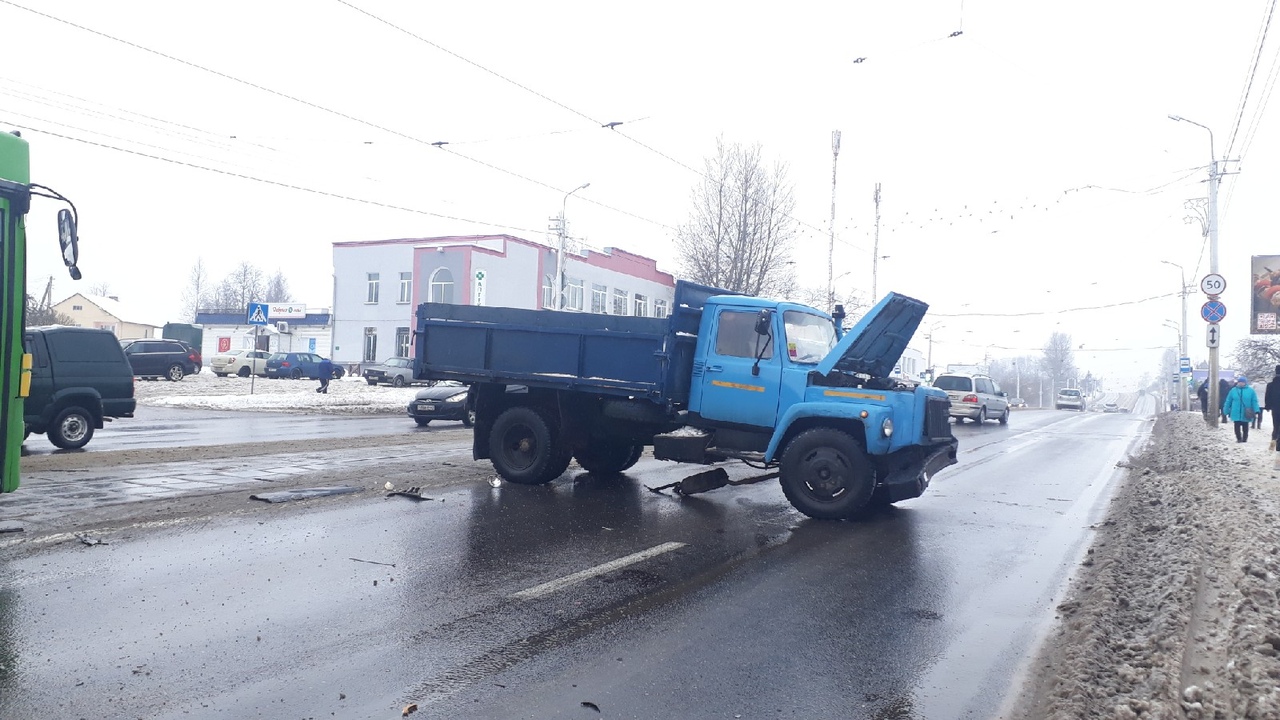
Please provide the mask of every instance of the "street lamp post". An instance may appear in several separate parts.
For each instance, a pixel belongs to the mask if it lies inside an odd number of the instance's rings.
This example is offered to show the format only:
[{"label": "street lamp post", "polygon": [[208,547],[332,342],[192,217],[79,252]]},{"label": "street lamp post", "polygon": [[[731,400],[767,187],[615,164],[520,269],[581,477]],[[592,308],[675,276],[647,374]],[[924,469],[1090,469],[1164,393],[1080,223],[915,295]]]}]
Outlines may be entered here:
[{"label": "street lamp post", "polygon": [[565,194],[562,203],[562,211],[559,224],[557,260],[555,297],[554,306],[556,310],[564,310],[564,287],[565,255],[567,236],[567,227],[565,215],[568,197],[578,191],[589,187],[591,183],[587,182]]},{"label": "street lamp post", "polygon": [[1179,349],[1180,354],[1178,359],[1176,360],[1177,366],[1176,382],[1179,389],[1177,400],[1181,409],[1186,410],[1188,403],[1186,384],[1182,378],[1181,365],[1181,357],[1185,355],[1185,337],[1182,328],[1185,328],[1185,314],[1184,321],[1181,327],[1175,322],[1171,320],[1166,320],[1161,325],[1175,331],[1175,349]]},{"label": "street lamp post", "polygon": [[[1215,150],[1212,130],[1206,125],[1175,115],[1168,115],[1171,120],[1189,123],[1205,129],[1209,134],[1211,161],[1209,173],[1209,202],[1208,216],[1210,248],[1210,274],[1218,274],[1218,240],[1217,199],[1220,174]],[[1216,345],[1209,348],[1209,406],[1217,409],[1219,401],[1218,383],[1219,379],[1219,349]],[[1219,423],[1219,413],[1210,413],[1207,422],[1210,427],[1217,427]]]},{"label": "street lamp post", "polygon": [[1187,331],[1187,298],[1189,291],[1184,268],[1180,265],[1166,260],[1160,260],[1161,263],[1170,265],[1179,269],[1181,274],[1181,281],[1180,292],[1182,303],[1182,316],[1180,337],[1179,376],[1179,398],[1180,406],[1185,410],[1189,405],[1189,397],[1187,383],[1182,379],[1181,366],[1181,357],[1189,357],[1189,351]]}]

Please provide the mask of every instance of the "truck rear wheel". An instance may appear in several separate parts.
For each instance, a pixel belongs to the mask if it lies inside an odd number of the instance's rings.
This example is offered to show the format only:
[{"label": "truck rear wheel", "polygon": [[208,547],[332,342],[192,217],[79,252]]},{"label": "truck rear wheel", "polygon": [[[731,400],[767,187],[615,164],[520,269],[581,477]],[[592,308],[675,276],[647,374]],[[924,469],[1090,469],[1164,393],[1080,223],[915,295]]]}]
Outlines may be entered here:
[{"label": "truck rear wheel", "polygon": [[780,466],[780,483],[786,497],[797,510],[815,519],[845,519],[853,516],[867,504],[874,490],[875,472],[868,456],[851,435],[833,428],[814,428],[803,432],[790,442],[783,454]]},{"label": "truck rear wheel", "polygon": [[499,475],[510,482],[520,484],[544,484],[556,478],[567,469],[571,456],[558,440],[558,429],[544,412],[530,407],[519,406],[510,408],[501,413],[494,422],[489,437],[489,449],[492,462]]},{"label": "truck rear wheel", "polygon": [[636,463],[640,453],[635,452],[637,448],[643,453],[643,446],[635,446],[628,443],[613,441],[594,441],[587,447],[575,452],[574,457],[582,468],[591,474],[606,476],[619,474]]}]

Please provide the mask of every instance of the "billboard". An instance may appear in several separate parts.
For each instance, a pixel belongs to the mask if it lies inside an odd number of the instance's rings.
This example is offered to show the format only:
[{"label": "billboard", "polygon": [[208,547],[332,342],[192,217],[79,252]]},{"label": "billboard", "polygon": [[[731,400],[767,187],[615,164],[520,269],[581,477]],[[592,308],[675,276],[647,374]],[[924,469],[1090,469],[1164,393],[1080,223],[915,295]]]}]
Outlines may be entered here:
[{"label": "billboard", "polygon": [[1250,334],[1280,334],[1280,255],[1254,255],[1251,260],[1251,305]]}]

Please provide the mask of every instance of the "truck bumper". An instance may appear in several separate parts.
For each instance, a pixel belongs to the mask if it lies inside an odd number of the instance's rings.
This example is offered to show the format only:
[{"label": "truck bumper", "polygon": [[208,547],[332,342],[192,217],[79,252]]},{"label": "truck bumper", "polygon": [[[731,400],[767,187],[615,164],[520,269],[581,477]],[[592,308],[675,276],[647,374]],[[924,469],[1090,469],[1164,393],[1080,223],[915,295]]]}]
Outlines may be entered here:
[{"label": "truck bumper", "polygon": [[906,448],[883,458],[877,465],[880,489],[892,503],[922,495],[934,474],[957,462],[958,440],[953,439],[927,446]]}]

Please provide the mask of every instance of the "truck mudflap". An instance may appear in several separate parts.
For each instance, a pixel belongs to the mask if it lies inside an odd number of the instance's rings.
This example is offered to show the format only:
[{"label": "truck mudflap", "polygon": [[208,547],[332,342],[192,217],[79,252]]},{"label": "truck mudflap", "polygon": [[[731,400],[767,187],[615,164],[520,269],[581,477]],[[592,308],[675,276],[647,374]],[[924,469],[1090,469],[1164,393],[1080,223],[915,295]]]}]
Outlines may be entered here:
[{"label": "truck mudflap", "polygon": [[957,462],[958,441],[953,438],[947,441],[927,446],[907,448],[877,459],[878,491],[882,493],[892,502],[918,497],[923,493],[936,473]]}]

